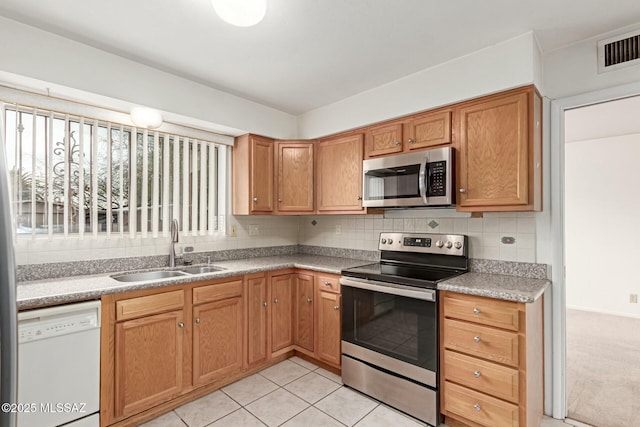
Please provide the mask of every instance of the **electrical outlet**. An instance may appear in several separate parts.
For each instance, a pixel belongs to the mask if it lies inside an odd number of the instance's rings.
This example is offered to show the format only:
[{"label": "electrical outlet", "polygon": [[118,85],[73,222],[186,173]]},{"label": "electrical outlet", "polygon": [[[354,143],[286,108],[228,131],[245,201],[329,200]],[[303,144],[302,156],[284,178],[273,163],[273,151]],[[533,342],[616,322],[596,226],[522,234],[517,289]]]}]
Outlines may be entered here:
[{"label": "electrical outlet", "polygon": [[336,225],[335,228],[335,233],[336,235],[340,235],[341,233],[341,225]]},{"label": "electrical outlet", "polygon": [[259,234],[259,225],[255,224],[251,224],[250,226],[249,224],[249,236],[258,236]]},{"label": "electrical outlet", "polygon": [[630,294],[629,298],[629,302],[632,303],[637,304],[638,302],[638,294]]},{"label": "electrical outlet", "polygon": [[232,224],[230,227],[229,232],[229,237],[237,237],[237,226],[236,224]]}]

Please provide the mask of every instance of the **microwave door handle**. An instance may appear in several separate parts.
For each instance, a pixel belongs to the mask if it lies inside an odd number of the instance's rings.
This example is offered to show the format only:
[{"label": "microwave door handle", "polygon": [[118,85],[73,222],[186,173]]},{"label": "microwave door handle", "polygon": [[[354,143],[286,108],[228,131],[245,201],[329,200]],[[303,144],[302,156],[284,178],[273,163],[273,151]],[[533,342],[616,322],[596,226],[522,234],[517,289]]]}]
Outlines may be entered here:
[{"label": "microwave door handle", "polygon": [[428,204],[427,189],[427,166],[429,162],[428,157],[425,157],[424,161],[420,164],[419,179],[419,186],[420,196],[424,204]]}]

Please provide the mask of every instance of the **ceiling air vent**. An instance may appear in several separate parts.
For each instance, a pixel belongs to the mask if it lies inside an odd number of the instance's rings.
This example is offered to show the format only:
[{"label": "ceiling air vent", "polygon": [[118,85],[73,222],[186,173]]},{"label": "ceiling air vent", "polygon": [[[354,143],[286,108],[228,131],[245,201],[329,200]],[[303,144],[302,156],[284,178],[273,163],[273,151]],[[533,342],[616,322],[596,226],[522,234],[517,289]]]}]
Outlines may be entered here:
[{"label": "ceiling air vent", "polygon": [[598,63],[599,73],[640,64],[640,31],[635,31],[604,40],[598,41]]}]

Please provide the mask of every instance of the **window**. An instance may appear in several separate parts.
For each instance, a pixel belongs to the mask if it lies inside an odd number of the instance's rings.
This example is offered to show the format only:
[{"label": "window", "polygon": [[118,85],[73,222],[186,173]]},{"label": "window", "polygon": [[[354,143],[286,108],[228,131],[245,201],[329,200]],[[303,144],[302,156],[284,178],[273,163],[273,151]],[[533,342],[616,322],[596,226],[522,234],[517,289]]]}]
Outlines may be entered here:
[{"label": "window", "polygon": [[4,133],[16,231],[17,236],[47,235],[51,238],[62,236],[127,236],[132,238],[163,235],[168,237],[171,219],[178,219],[182,232],[194,235],[210,235],[221,231],[226,181],[224,177],[227,146],[171,133],[143,130],[113,122],[21,106],[4,104],[2,110],[4,117]]}]

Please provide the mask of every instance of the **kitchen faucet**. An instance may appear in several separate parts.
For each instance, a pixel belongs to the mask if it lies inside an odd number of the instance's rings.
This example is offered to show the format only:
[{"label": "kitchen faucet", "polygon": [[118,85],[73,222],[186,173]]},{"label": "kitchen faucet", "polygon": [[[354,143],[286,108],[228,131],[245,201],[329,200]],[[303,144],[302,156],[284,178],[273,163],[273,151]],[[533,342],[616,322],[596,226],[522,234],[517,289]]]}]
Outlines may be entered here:
[{"label": "kitchen faucet", "polygon": [[173,219],[171,226],[171,242],[169,258],[169,267],[175,267],[175,260],[176,256],[175,251],[175,243],[178,243],[179,240],[178,221],[177,219]]}]

